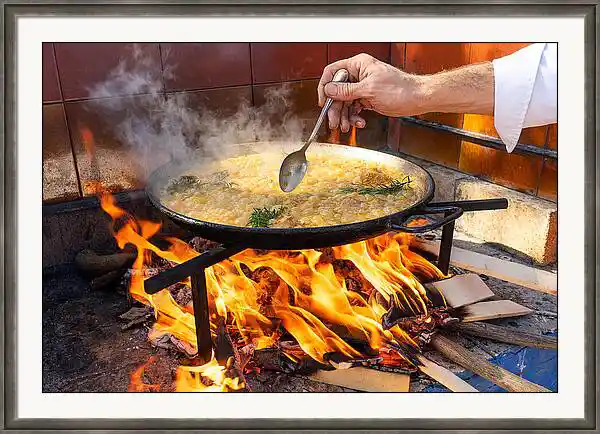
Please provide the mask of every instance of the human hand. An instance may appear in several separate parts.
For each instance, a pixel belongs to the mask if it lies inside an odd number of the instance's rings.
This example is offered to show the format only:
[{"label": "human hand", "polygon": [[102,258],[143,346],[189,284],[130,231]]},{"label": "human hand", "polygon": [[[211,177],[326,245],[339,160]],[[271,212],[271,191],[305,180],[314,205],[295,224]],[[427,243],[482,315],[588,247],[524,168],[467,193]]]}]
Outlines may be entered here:
[{"label": "human hand", "polygon": [[[323,106],[327,97],[331,97],[334,101],[328,112],[329,128],[334,129],[339,126],[343,132],[347,132],[351,125],[363,129],[366,125],[366,121],[359,115],[362,109],[372,110],[384,115],[394,117],[420,114],[425,112],[421,106],[423,101],[422,94],[423,77],[406,73],[369,55],[363,53],[347,59],[337,61],[325,67],[318,86],[319,105]],[[351,82],[338,84],[331,81],[335,72],[342,68],[348,69]]]}]

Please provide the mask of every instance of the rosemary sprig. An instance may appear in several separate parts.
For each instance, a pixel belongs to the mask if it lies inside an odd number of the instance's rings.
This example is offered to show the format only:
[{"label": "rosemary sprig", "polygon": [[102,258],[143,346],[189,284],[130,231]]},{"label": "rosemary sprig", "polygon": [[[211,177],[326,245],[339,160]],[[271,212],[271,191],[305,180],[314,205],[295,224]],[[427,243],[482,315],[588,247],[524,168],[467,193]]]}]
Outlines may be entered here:
[{"label": "rosemary sprig", "polygon": [[400,193],[408,187],[412,181],[409,176],[405,176],[402,180],[393,180],[389,185],[383,184],[372,186],[353,185],[350,187],[345,187],[341,189],[342,192],[347,193],[352,193],[356,192],[363,195],[387,195]]},{"label": "rosemary sprig", "polygon": [[179,179],[172,181],[170,185],[167,188],[167,192],[170,194],[187,192],[194,187],[197,189],[207,187],[215,187],[224,186],[228,188],[232,188],[239,185],[237,183],[228,181],[229,173],[226,171],[221,171],[212,174],[206,182],[201,182],[197,176],[189,175],[182,175]]},{"label": "rosemary sprig", "polygon": [[248,225],[255,228],[262,227],[268,227],[272,225],[273,221],[277,218],[282,215],[285,210],[284,207],[277,206],[270,208],[265,207],[263,208],[254,208],[250,216]]},{"label": "rosemary sprig", "polygon": [[191,187],[199,183],[199,178],[195,176],[191,175],[182,175],[178,180],[173,180],[167,188],[167,192],[171,194],[176,193],[180,193],[185,191]]}]

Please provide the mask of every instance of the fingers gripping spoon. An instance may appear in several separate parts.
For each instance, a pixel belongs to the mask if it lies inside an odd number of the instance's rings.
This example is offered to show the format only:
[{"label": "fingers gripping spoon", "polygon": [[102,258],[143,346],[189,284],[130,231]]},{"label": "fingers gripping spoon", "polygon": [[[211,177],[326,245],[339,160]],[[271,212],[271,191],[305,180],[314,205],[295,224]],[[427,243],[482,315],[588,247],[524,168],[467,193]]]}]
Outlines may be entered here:
[{"label": "fingers gripping spoon", "polygon": [[[300,150],[294,152],[288,155],[283,161],[280,169],[279,178],[280,189],[285,192],[291,192],[300,184],[306,173],[308,168],[308,164],[305,152],[316,136],[333,102],[332,98],[327,98],[314,128],[311,134]],[[346,82],[349,77],[348,71],[344,69],[339,69],[334,76],[331,82]]]}]

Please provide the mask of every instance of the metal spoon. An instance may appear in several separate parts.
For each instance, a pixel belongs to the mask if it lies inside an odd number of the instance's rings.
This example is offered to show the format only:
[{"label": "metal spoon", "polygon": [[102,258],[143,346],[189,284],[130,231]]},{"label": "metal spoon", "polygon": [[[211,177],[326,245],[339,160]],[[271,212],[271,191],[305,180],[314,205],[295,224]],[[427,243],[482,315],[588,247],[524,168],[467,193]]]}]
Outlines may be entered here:
[{"label": "metal spoon", "polygon": [[[307,149],[317,135],[318,131],[326,116],[329,109],[334,101],[330,98],[327,98],[314,128],[310,136],[301,149],[290,154],[283,160],[280,170],[279,177],[279,182],[281,190],[285,192],[291,192],[300,184],[306,173],[308,168],[308,164],[305,153]],[[334,75],[332,82],[346,82],[350,76],[346,69],[340,69]]]}]

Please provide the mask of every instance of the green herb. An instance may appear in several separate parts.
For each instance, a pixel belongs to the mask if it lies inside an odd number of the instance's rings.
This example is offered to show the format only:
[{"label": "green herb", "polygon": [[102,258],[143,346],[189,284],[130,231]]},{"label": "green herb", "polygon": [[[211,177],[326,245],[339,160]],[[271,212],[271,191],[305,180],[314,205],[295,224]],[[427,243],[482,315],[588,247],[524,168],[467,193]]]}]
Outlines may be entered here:
[{"label": "green herb", "polygon": [[408,175],[401,180],[393,180],[389,185],[382,184],[374,186],[370,186],[354,185],[347,187],[342,188],[341,191],[345,193],[352,193],[356,192],[360,194],[367,195],[385,195],[396,194],[401,192],[408,188],[412,181]]},{"label": "green herb", "polygon": [[262,208],[254,208],[250,216],[248,225],[256,228],[261,227],[269,227],[273,222],[277,218],[282,215],[286,208],[279,206],[269,208],[266,207]]},{"label": "green herb", "polygon": [[172,194],[174,193],[178,193],[182,192],[195,185],[199,184],[199,178],[195,176],[189,175],[183,175],[177,180],[171,182],[167,189],[168,193]]},{"label": "green herb", "polygon": [[167,191],[169,194],[178,193],[184,193],[194,187],[198,189],[205,187],[214,187],[223,186],[230,188],[239,185],[228,181],[229,173],[226,171],[219,171],[221,172],[216,172],[210,175],[207,182],[201,182],[198,177],[191,175],[183,175],[178,179],[174,181],[167,187]]}]

